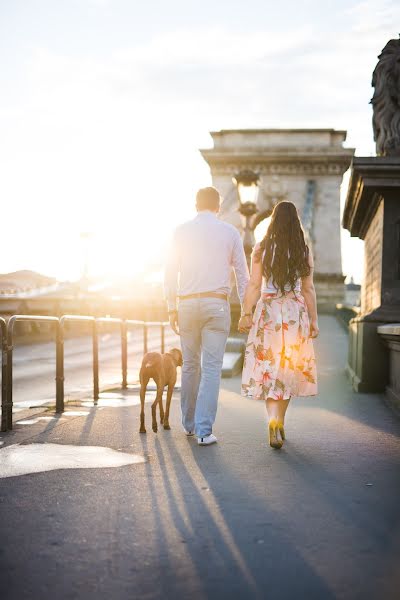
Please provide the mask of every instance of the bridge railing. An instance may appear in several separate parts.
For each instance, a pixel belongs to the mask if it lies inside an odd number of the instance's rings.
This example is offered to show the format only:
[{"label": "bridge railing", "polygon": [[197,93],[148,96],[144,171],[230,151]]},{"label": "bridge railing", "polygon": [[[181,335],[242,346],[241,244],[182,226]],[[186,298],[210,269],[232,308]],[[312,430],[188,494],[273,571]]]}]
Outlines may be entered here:
[{"label": "bridge railing", "polygon": [[7,324],[4,318],[0,318],[1,342],[2,350],[1,354],[2,376],[1,396],[2,408],[1,427],[1,431],[5,431],[8,429],[7,418],[8,413],[6,404],[7,402],[6,383],[7,385]]},{"label": "bridge railing", "polygon": [[[17,322],[24,321],[32,321],[52,323],[56,325],[56,331],[58,330],[59,320],[57,317],[50,316],[28,315],[13,315],[9,320],[7,326],[7,339],[5,376],[5,393],[2,398],[2,431],[11,430],[13,425],[13,368],[14,332],[14,327]],[[5,423],[5,428],[3,428],[3,420]],[[2,387],[2,394],[3,392],[3,385]]]},{"label": "bridge railing", "polygon": [[338,319],[341,324],[347,331],[349,326],[350,321],[359,314],[361,308],[348,304],[336,304],[336,315]]},{"label": "bridge railing", "polygon": [[13,426],[13,357],[14,329],[15,323],[20,321],[45,322],[55,325],[56,357],[56,413],[63,413],[65,406],[65,385],[64,350],[65,327],[68,322],[87,323],[91,324],[92,350],[93,396],[94,404],[97,404],[99,397],[99,347],[98,324],[115,324],[119,326],[121,339],[121,354],[122,388],[127,388],[128,382],[128,329],[134,327],[142,329],[144,354],[148,351],[148,333],[150,328],[160,327],[160,349],[163,354],[165,350],[165,329],[170,323],[154,321],[150,322],[107,317],[96,318],[92,316],[78,315],[64,315],[59,318],[53,316],[29,315],[12,315],[7,324],[4,319],[0,318],[0,325],[2,345],[2,377],[1,400],[2,411],[1,424],[1,431],[11,430]]}]

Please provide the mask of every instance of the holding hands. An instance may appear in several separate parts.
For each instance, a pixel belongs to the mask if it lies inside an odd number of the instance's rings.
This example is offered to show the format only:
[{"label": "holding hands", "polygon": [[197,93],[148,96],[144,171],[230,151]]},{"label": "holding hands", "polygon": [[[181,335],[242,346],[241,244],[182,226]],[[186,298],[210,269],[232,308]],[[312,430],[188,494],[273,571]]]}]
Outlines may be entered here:
[{"label": "holding hands", "polygon": [[238,331],[242,333],[247,333],[250,331],[252,324],[252,315],[249,313],[245,314],[242,314],[239,321],[238,326]]}]

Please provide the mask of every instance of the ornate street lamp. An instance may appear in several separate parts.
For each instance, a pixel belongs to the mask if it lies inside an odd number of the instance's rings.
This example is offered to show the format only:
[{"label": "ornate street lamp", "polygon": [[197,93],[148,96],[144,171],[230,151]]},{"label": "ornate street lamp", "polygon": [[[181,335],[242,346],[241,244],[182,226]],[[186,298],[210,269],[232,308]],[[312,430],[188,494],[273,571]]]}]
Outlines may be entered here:
[{"label": "ornate street lamp", "polygon": [[251,253],[255,243],[254,230],[256,225],[258,209],[257,204],[259,175],[250,170],[244,170],[233,176],[233,181],[237,188],[239,200],[239,212],[244,218],[244,230],[243,241],[246,257],[249,264],[250,262]]}]

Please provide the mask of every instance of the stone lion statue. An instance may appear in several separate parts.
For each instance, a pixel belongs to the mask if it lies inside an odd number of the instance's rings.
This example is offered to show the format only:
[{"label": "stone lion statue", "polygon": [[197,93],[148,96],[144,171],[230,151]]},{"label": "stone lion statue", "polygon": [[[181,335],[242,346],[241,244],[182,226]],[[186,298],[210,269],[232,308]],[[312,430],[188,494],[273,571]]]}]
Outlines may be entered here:
[{"label": "stone lion statue", "polygon": [[386,45],[378,57],[378,62],[374,70],[372,78],[372,86],[375,88],[371,103],[373,107],[373,129],[377,155],[386,156],[400,156],[400,40],[391,39]]}]

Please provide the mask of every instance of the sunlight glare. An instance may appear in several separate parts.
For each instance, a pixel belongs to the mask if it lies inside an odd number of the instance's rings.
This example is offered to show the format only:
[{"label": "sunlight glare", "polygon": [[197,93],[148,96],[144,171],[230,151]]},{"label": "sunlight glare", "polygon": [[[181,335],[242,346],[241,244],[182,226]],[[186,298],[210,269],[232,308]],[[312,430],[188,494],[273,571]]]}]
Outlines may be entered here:
[{"label": "sunlight glare", "polygon": [[254,232],[256,243],[257,243],[261,242],[264,238],[267,232],[269,225],[271,221],[271,217],[267,217],[267,218],[260,222],[255,229]]}]

